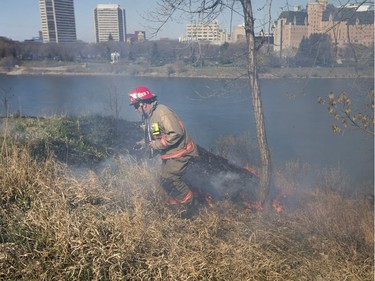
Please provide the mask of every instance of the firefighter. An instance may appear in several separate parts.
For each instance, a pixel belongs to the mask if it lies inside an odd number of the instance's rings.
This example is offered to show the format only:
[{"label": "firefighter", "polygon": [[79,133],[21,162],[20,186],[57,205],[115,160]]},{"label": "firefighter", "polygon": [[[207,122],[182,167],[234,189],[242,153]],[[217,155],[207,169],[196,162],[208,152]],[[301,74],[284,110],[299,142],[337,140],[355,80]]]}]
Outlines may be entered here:
[{"label": "firefighter", "polygon": [[181,205],[188,206],[193,200],[193,194],[187,184],[183,181],[182,177],[186,171],[190,160],[194,157],[198,157],[199,153],[197,148],[193,141],[190,137],[183,123],[176,113],[168,107],[158,103],[157,96],[150,91],[147,87],[140,86],[130,91],[129,97],[131,104],[137,112],[141,114],[145,124],[145,137],[149,136],[149,141],[145,140],[152,152],[154,150],[159,151],[162,162],[161,169],[161,185],[169,196],[168,203],[172,205]]}]

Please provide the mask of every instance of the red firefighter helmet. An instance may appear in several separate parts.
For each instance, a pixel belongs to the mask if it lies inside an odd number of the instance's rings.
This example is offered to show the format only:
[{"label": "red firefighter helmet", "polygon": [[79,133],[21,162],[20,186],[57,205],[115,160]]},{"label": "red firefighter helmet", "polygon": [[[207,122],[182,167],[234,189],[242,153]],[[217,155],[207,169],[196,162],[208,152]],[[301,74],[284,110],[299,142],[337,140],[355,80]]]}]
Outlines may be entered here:
[{"label": "red firefighter helmet", "polygon": [[131,104],[129,105],[133,105],[139,102],[156,98],[157,96],[152,93],[151,92],[147,87],[142,86],[138,86],[129,93],[129,96]]}]

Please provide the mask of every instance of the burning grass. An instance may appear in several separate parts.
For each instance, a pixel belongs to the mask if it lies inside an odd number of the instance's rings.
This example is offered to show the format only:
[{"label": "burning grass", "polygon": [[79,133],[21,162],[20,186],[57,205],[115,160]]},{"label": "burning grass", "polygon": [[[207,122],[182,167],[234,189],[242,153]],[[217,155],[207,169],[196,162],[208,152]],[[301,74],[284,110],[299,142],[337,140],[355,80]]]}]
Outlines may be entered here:
[{"label": "burning grass", "polygon": [[308,173],[308,167],[295,163],[290,163],[276,171],[274,176],[280,203],[284,209],[279,213],[267,207],[257,213],[251,212],[230,201],[215,202],[215,208],[200,208],[188,217],[185,209],[171,209],[165,205],[163,195],[158,186],[158,170],[153,162],[136,160],[130,157],[116,156],[101,163],[101,169],[82,168],[78,173],[52,156],[41,159],[32,157],[28,146],[8,144],[0,156],[0,280],[373,280],[374,254],[373,226],[374,220],[373,206],[361,197],[345,197],[330,190],[304,182]]}]

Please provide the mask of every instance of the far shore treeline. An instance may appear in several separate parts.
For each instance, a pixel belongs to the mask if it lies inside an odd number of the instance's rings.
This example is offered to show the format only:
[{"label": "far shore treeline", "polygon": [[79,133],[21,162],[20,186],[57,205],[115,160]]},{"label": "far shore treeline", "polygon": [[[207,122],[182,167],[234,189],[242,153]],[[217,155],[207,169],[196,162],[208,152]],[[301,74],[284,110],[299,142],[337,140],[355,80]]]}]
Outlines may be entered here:
[{"label": "far shore treeline", "polygon": [[[225,43],[221,45],[192,42],[188,43],[175,40],[156,40],[128,43],[111,41],[103,43],[88,43],[80,41],[73,43],[45,43],[29,41],[18,42],[0,36],[0,69],[12,69],[16,67],[24,67],[43,62],[47,67],[49,63],[106,63],[111,62],[111,54],[118,53],[120,64],[135,65],[146,67],[167,67],[168,74],[183,73],[187,68],[224,67],[246,68],[246,42],[232,43]],[[335,67],[340,68],[354,66],[358,69],[372,69],[374,64],[374,49],[359,45],[353,44],[347,47],[343,57],[338,58],[334,47],[326,36],[313,35],[311,39],[306,41],[296,50],[280,57],[278,53],[273,52],[273,46],[260,41],[258,43],[258,62],[260,73],[266,73],[276,69],[310,67],[331,68]],[[317,48],[318,43],[325,48]],[[326,44],[320,43],[325,40]]]}]

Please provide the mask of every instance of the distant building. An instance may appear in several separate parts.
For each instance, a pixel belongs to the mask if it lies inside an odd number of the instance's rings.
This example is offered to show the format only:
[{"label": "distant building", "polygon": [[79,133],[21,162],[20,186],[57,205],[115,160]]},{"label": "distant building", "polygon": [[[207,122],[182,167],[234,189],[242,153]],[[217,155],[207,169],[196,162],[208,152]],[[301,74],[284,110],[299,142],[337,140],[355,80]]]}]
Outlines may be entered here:
[{"label": "distant building", "polygon": [[274,51],[280,52],[284,49],[298,49],[299,46],[302,39],[308,35],[308,15],[306,10],[301,10],[299,6],[295,7],[294,11],[283,11],[276,22],[274,32]]},{"label": "distant building", "polygon": [[329,4],[327,0],[318,0],[307,3],[307,8],[305,11],[298,8],[291,11],[283,11],[275,23],[274,38],[274,50],[282,53],[284,50],[294,52],[297,50],[302,39],[316,33],[321,34],[325,33],[329,35],[332,43],[336,46],[339,51],[344,48],[350,43],[368,46],[373,46],[374,42],[374,11],[367,6],[360,6],[351,4],[340,7],[335,7]]},{"label": "distant building", "polygon": [[232,34],[231,41],[235,43],[236,42],[246,41],[246,38],[244,24],[242,24],[235,27],[234,28]]},{"label": "distant building", "polygon": [[111,64],[114,64],[119,62],[120,55],[119,52],[115,51],[117,52],[112,52],[111,55]]},{"label": "distant building", "polygon": [[144,31],[135,31],[135,33],[133,34],[128,34],[126,35],[127,41],[128,43],[137,42],[142,42],[146,40],[146,32]]},{"label": "distant building", "polygon": [[205,41],[210,42],[214,44],[222,44],[229,41],[229,37],[225,30],[221,28],[216,20],[210,23],[206,24],[188,24],[186,27],[186,35],[179,38],[179,41]]},{"label": "distant building", "polygon": [[39,36],[35,36],[30,39],[23,40],[26,42],[41,42],[41,43],[43,42],[43,38],[42,33],[43,32],[39,31]]},{"label": "distant building", "polygon": [[43,42],[46,43],[52,42],[56,43],[73,42],[77,40],[76,31],[74,8],[73,0],[39,0],[40,14],[41,18],[42,30]]},{"label": "distant building", "polygon": [[119,4],[98,4],[94,11],[95,26],[96,42],[105,42],[109,41],[126,42],[126,22],[125,9],[121,9]]},{"label": "distant building", "polygon": [[[232,38],[231,38],[233,43],[242,42],[246,41],[246,37],[244,24],[242,24],[235,27],[234,28],[232,34]],[[262,31],[256,34],[255,35],[255,39],[257,43],[265,44],[269,44],[273,45],[274,43],[274,38],[272,33],[266,33]]]},{"label": "distant building", "polygon": [[[359,44],[367,46],[373,46],[374,42],[374,10],[370,10],[368,6],[347,5],[343,7],[335,7],[332,5],[326,5],[323,11],[321,21],[318,25],[318,27],[312,27],[313,31],[320,29],[320,32],[327,32],[330,36],[332,41],[339,49],[344,47],[350,43],[353,44]],[[308,5],[308,11],[310,9]]]}]

